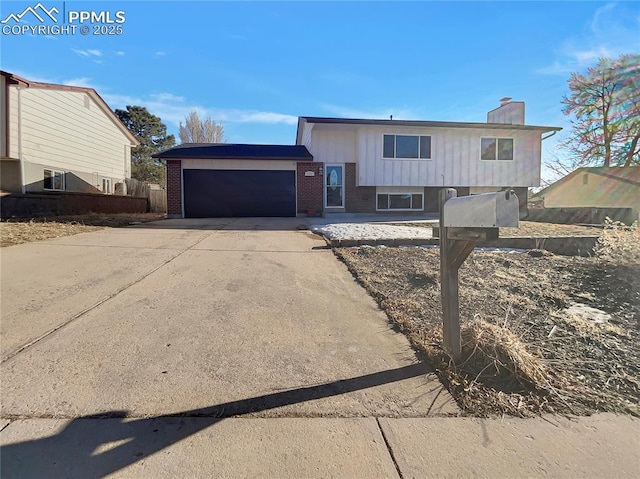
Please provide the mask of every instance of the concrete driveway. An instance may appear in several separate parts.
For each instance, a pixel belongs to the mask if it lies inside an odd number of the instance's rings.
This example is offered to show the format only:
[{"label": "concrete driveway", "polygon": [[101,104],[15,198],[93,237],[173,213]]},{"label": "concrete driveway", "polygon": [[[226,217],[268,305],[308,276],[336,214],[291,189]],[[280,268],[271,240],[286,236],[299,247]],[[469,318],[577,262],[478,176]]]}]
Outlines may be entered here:
[{"label": "concrete driveway", "polygon": [[2,413],[4,417],[75,417],[91,415],[142,417],[172,415],[228,417],[234,415],[317,417],[405,416],[412,417],[455,414],[459,409],[428,368],[418,361],[403,335],[390,330],[385,316],[318,236],[295,229],[301,219],[233,219],[229,220],[168,220],[122,229],[111,229],[2,249],[2,365]]},{"label": "concrete driveway", "polygon": [[579,420],[549,417],[530,420],[429,417],[457,414],[458,408],[428,368],[417,359],[403,336],[390,330],[385,316],[318,236],[295,229],[299,220],[171,220],[124,229],[114,229],[1,249],[1,362],[0,477],[8,478],[307,477],[597,477],[637,477],[638,420],[601,414]]}]

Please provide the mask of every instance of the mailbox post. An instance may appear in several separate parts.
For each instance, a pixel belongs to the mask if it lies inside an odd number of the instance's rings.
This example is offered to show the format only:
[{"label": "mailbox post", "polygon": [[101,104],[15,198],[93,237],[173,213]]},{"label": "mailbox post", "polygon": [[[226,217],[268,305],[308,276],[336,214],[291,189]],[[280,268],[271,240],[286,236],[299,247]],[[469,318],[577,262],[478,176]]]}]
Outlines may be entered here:
[{"label": "mailbox post", "polygon": [[479,241],[490,241],[498,238],[499,227],[517,227],[519,223],[519,204],[517,196],[511,190],[457,198],[456,189],[448,188],[440,191],[439,223],[441,296],[443,315],[443,346],[455,360],[459,359],[462,352],[459,311],[459,294],[458,271],[461,266]]}]

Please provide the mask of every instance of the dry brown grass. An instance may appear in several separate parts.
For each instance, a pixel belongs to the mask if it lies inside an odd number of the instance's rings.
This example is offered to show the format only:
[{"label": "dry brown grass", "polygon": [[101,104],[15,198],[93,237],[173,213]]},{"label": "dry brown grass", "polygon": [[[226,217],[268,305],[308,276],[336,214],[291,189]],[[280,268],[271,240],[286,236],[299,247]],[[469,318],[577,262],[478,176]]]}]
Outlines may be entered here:
[{"label": "dry brown grass", "polygon": [[103,228],[96,226],[89,226],[78,223],[39,222],[29,221],[31,222],[4,222],[0,223],[0,246],[2,247],[65,236],[75,235],[81,233],[98,230]]},{"label": "dry brown grass", "polygon": [[467,359],[458,366],[464,368],[467,363],[472,361],[483,368],[476,377],[486,373],[495,377],[506,376],[519,382],[524,388],[545,389],[549,383],[549,377],[545,367],[540,359],[531,354],[523,342],[510,329],[481,320],[475,320],[464,324],[461,331],[463,357]]},{"label": "dry brown grass", "polygon": [[594,249],[596,256],[603,260],[616,264],[640,264],[640,225],[637,221],[631,226],[627,226],[622,223],[612,221],[607,218],[604,225],[604,229]]},{"label": "dry brown grass", "polygon": [[60,216],[47,218],[43,217],[27,219],[12,219],[0,222],[0,246],[4,247],[13,245],[59,237],[74,235],[81,233],[95,231],[107,227],[118,227],[130,225],[131,223],[152,221],[164,218],[163,214],[147,213],[145,214],[95,214],[68,216]]},{"label": "dry brown grass", "polygon": [[[424,353],[465,413],[482,416],[500,414],[527,416],[548,412],[582,414],[604,411],[640,415],[640,266],[605,264],[594,258],[574,258],[549,255],[535,258],[527,254],[474,252],[462,267],[460,273],[460,307],[463,337],[463,359],[456,364],[442,348],[441,310],[439,286],[439,253],[437,249],[409,248],[360,247],[335,249],[336,254],[377,301],[393,323],[407,336],[414,347]],[[602,324],[569,315],[564,311],[574,301],[604,310],[611,315],[611,320]]]},{"label": "dry brown grass", "polygon": [[585,226],[547,223],[542,223],[526,221],[521,221],[518,228],[500,228],[500,236],[505,237],[556,237],[589,236],[599,236],[602,232],[601,228]]}]

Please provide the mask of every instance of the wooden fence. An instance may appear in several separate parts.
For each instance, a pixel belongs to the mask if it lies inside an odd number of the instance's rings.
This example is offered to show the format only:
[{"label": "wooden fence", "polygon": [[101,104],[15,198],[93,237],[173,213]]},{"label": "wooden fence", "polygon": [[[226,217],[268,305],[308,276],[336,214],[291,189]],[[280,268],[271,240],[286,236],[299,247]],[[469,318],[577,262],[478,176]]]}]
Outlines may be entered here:
[{"label": "wooden fence", "polygon": [[131,178],[125,180],[126,184],[127,196],[144,197],[148,199],[148,211],[154,213],[167,213],[167,208],[166,190],[158,185],[153,185],[145,181],[141,181]]}]

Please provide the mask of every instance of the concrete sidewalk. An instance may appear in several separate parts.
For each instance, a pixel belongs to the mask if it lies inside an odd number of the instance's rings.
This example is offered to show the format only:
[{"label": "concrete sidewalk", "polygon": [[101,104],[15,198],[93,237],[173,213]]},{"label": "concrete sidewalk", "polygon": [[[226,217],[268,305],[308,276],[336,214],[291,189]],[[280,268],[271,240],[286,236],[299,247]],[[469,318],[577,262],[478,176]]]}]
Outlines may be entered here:
[{"label": "concrete sidewalk", "polygon": [[2,478],[80,478],[101,477],[144,478],[173,477],[205,478],[216,477],[310,478],[329,477],[352,478],[534,478],[636,478],[640,470],[640,421],[626,417],[603,414],[575,419],[548,417],[534,419],[406,418],[263,418],[243,419],[195,418],[105,419],[31,419],[14,421],[0,433]]}]

